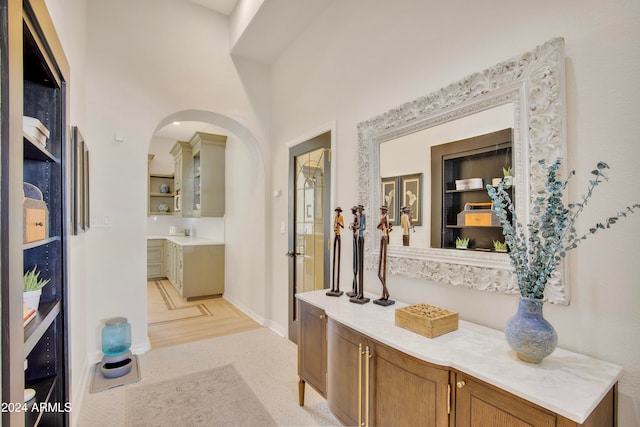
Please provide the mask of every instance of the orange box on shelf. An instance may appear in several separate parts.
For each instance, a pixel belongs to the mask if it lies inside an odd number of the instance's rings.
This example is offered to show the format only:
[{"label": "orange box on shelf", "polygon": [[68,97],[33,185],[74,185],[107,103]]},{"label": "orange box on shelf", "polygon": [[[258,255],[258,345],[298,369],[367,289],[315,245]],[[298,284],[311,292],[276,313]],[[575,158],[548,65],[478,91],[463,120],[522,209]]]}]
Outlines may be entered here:
[{"label": "orange box on shelf", "polygon": [[493,202],[480,202],[478,203],[466,203],[463,211],[457,214],[457,226],[501,226],[500,220],[493,209]]}]

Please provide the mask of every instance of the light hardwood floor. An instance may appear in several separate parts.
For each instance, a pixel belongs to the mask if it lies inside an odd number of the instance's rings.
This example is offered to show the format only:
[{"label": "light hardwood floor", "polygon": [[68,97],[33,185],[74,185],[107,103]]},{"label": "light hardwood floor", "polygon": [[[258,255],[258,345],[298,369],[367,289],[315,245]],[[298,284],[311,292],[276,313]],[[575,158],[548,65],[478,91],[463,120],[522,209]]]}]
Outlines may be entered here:
[{"label": "light hardwood floor", "polygon": [[167,279],[162,280],[151,280],[147,282],[148,306],[148,333],[152,348],[158,348],[176,345],[255,329],[261,326],[247,316],[223,298],[216,298],[204,299],[186,302],[182,300],[173,286]]}]

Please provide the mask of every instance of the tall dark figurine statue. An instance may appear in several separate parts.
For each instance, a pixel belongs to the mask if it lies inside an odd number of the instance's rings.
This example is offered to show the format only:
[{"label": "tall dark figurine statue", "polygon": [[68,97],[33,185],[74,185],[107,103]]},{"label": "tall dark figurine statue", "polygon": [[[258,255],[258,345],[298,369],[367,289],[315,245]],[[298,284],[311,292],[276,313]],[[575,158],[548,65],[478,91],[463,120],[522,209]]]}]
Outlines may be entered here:
[{"label": "tall dark figurine statue", "polygon": [[358,205],[356,210],[357,214],[357,274],[358,278],[357,295],[351,298],[350,297],[350,302],[361,304],[369,303],[370,299],[363,296],[364,288],[363,284],[364,256],[364,234],[366,230],[366,216],[364,212],[364,205]]},{"label": "tall dark figurine statue", "polygon": [[352,230],[353,242],[353,274],[352,291],[346,292],[346,295],[350,297],[354,297],[358,295],[358,233],[358,219],[357,206],[353,206],[351,209],[353,216],[353,220],[348,229]]},{"label": "tall dark figurine statue", "polygon": [[339,206],[334,209],[335,213],[333,227],[334,235],[332,273],[332,283],[331,290],[326,293],[325,295],[339,297],[344,293],[340,289],[340,270],[341,248],[341,229],[344,228],[344,221],[341,214],[342,210]]},{"label": "tall dark figurine statue", "polygon": [[383,289],[381,298],[373,301],[376,304],[384,306],[394,305],[395,301],[389,299],[389,293],[386,284],[387,256],[387,252],[389,240],[389,234],[392,230],[392,226],[389,222],[388,213],[388,209],[386,205],[380,207],[381,213],[380,221],[377,227],[381,232],[380,250],[379,259],[378,278],[380,279]]}]

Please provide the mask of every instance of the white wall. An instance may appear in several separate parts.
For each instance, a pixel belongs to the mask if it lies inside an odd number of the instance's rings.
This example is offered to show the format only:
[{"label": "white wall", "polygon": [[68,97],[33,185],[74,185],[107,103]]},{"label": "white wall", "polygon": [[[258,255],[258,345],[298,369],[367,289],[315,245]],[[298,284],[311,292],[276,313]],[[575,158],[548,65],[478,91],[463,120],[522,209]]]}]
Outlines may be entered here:
[{"label": "white wall", "polygon": [[[273,113],[271,188],[287,189],[287,142],[330,120],[337,120],[336,205],[351,206],[357,202],[357,123],[436,90],[463,77],[528,50],[558,35],[566,38],[568,138],[568,167],[578,173],[569,191],[574,199],[581,194],[595,162],[605,159],[611,165],[610,182],[600,188],[579,224],[582,228],[624,206],[639,201],[640,175],[637,171],[640,99],[640,84],[637,75],[640,70],[640,3],[617,0],[605,3],[593,0],[559,2],[544,0],[533,5],[502,0],[435,2],[414,1],[353,0],[333,2],[319,19],[287,49],[272,67]],[[637,306],[640,299],[640,245],[640,214],[616,225],[613,229],[592,237],[569,258],[571,304],[567,306],[545,305],[545,315],[559,332],[559,346],[624,366],[619,391],[619,426],[640,426],[640,311]],[[500,329],[517,308],[516,298],[393,276],[386,279],[392,297],[409,302],[426,302],[458,311],[461,318]],[[287,237],[278,233],[280,221],[287,221],[286,197],[273,205],[271,225],[273,295],[286,295],[287,260],[279,255],[287,251]],[[273,297],[273,322],[287,325],[287,298]],[[373,272],[367,272],[365,288],[378,294],[381,288]],[[352,257],[348,246],[342,257]]]},{"label": "white wall", "polygon": [[[85,19],[86,9],[86,0],[70,0],[64,2],[46,1],[46,4],[70,65],[71,71],[70,96],[69,103],[70,125],[78,126],[83,134],[86,127],[86,23]],[[71,393],[75,409],[81,406],[82,388],[88,377],[90,362],[87,358],[86,346],[87,344],[85,323],[86,313],[87,283],[86,256],[87,250],[86,235],[81,233],[70,238],[68,252],[69,306],[69,324],[74,326],[69,330],[70,357],[73,373],[71,377]],[[73,410],[72,419],[76,421],[79,411]],[[66,220],[69,225],[71,212],[66,212]],[[67,161],[70,165],[70,152]],[[70,191],[69,185],[66,191]]]},{"label": "white wall", "polygon": [[[265,146],[268,132],[268,70],[262,66],[253,66],[248,61],[232,60],[228,53],[228,18],[188,2],[169,0],[118,0],[107,2],[87,0],[87,37],[86,122],[83,133],[90,146],[92,155],[91,188],[92,216],[108,220],[108,226],[95,226],[85,235],[86,279],[85,316],[81,324],[87,324],[85,351],[90,359],[99,356],[101,329],[104,319],[117,315],[126,316],[132,325],[132,349],[140,351],[148,348],[146,321],[146,230],[147,156],[153,133],[161,122],[176,112],[189,111],[209,112],[213,123],[238,135],[230,151],[236,151],[236,145],[250,153],[244,163],[246,168],[235,184],[243,194],[255,196],[253,210],[223,223],[229,228],[237,221],[248,221],[250,216],[256,225],[268,217],[265,206],[265,168],[268,163]],[[260,262],[252,269],[227,263],[227,278],[237,278],[228,291],[245,307],[260,318],[265,318],[266,266]],[[227,256],[234,257],[236,250],[249,259],[265,259],[265,231],[256,232],[249,228],[236,227],[224,237],[247,243],[227,246]],[[231,198],[227,213],[237,211],[237,205],[245,200]],[[113,141],[116,133],[124,138],[123,142]]]}]

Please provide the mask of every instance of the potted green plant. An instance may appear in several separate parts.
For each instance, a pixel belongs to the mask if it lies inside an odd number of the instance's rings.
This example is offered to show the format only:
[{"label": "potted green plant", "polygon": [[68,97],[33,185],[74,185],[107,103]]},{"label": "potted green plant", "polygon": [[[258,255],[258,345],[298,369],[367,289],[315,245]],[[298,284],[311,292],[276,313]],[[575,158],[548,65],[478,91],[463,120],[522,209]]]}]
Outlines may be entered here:
[{"label": "potted green plant", "polygon": [[455,243],[456,248],[459,249],[467,249],[469,244],[470,240],[469,238],[465,238],[457,237]]},{"label": "potted green plant", "polygon": [[495,240],[493,241],[494,249],[497,252],[507,252],[507,245],[506,241],[504,242],[503,242]]},{"label": "potted green plant", "polygon": [[503,176],[504,188],[508,188],[513,185],[513,168],[510,166],[506,167],[503,167]]},{"label": "potted green plant", "polygon": [[[558,178],[557,173],[561,164],[559,160],[549,167],[545,186],[533,200],[529,224],[525,225],[518,221],[515,209],[504,182],[500,183],[497,188],[487,185],[487,190],[493,203],[493,208],[500,220],[508,249],[511,263],[514,268],[521,299],[517,314],[508,320],[505,330],[506,338],[521,360],[537,363],[553,351],[557,343],[557,336],[554,329],[542,316],[542,308],[545,286],[569,250],[574,249],[590,235],[595,233],[599,230],[608,229],[620,219],[626,217],[640,208],[640,204],[634,204],[589,228],[582,234],[578,234],[575,225],[576,217],[583,211],[597,186],[608,179],[604,171],[610,167],[604,162],[598,162],[596,168],[590,173],[594,176],[589,182],[586,194],[582,195],[580,202],[564,204],[564,193],[570,178],[576,173],[572,171],[565,180]],[[542,328],[547,330],[543,339]],[[546,166],[545,161],[539,161],[542,166]],[[510,213],[513,223],[509,218]]]},{"label": "potted green plant", "polygon": [[40,271],[37,271],[37,265],[32,269],[24,273],[23,280],[23,299],[27,306],[29,308],[37,310],[38,308],[42,289],[46,284],[50,282],[50,279],[44,279],[40,278]]}]

